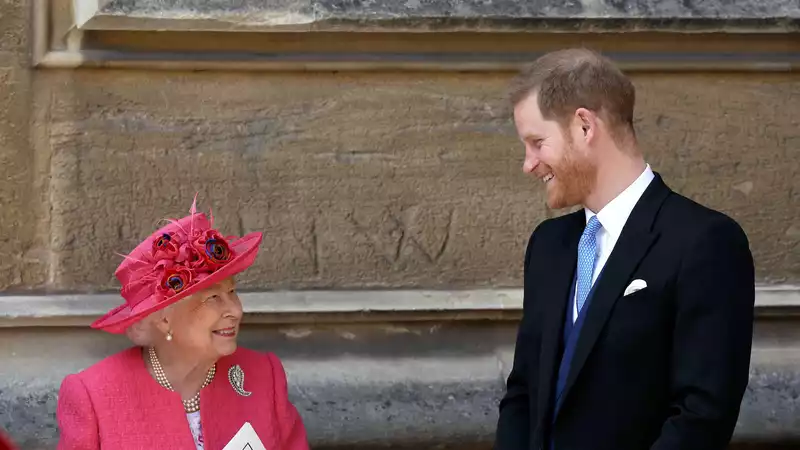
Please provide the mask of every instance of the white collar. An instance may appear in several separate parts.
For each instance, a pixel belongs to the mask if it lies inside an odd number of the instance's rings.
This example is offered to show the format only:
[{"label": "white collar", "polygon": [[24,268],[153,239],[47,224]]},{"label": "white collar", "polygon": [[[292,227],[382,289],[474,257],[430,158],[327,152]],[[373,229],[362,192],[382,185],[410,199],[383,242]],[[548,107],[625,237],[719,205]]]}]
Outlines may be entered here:
[{"label": "white collar", "polygon": [[[654,174],[649,164],[647,164],[645,169],[635,181],[596,214],[601,225],[615,240],[619,237],[626,222],[631,212],[647,188],[650,183],[654,178]],[[587,208],[584,208],[587,223],[595,214]]]}]

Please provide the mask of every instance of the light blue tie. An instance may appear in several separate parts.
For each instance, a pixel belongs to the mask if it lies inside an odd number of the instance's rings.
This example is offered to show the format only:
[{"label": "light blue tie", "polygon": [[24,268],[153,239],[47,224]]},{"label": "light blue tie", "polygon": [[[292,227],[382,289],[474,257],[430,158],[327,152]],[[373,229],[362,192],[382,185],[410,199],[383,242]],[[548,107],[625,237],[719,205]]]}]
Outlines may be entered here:
[{"label": "light blue tie", "polygon": [[592,287],[592,280],[597,254],[597,248],[596,235],[598,231],[602,226],[596,216],[592,216],[588,222],[581,236],[578,247],[577,286],[577,309],[579,314]]}]

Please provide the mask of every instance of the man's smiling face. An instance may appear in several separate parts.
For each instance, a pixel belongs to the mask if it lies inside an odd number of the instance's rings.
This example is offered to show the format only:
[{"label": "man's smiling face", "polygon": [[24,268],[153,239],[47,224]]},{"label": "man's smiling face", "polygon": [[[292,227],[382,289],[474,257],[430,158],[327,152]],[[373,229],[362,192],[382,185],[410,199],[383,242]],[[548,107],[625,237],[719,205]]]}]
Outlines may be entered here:
[{"label": "man's smiling face", "polygon": [[532,175],[545,184],[547,192],[547,206],[553,209],[557,209],[581,205],[590,193],[598,170],[586,154],[586,148],[580,148],[571,134],[556,121],[544,119],[539,107],[536,94],[531,94],[516,105],[514,109],[514,119],[518,134],[525,147],[525,156],[522,171]]}]

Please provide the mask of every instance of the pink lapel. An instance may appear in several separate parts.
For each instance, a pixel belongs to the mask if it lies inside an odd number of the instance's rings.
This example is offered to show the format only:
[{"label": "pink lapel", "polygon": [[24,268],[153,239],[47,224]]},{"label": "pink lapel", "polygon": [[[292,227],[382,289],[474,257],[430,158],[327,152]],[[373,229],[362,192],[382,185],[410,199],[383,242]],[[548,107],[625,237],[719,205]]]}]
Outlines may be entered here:
[{"label": "pink lapel", "polygon": [[146,367],[139,348],[134,348],[130,358],[126,358],[125,370],[136,380],[135,398],[130,399],[128,419],[137,424],[136,430],[148,434],[143,440],[150,441],[159,448],[168,448],[178,450],[196,450],[180,396],[160,386],[150,375]]},{"label": "pink lapel", "polygon": [[[250,422],[267,449],[280,448],[280,442],[272,395],[273,386],[271,373],[268,366],[253,358],[245,358],[246,353],[238,351],[232,355],[219,360],[217,364],[217,373],[213,381],[201,394],[201,416],[205,442],[208,449],[220,449],[224,447],[245,422]],[[240,365],[244,373],[244,390],[252,393],[248,396],[242,396],[235,391],[229,379],[229,369],[236,364]]]}]

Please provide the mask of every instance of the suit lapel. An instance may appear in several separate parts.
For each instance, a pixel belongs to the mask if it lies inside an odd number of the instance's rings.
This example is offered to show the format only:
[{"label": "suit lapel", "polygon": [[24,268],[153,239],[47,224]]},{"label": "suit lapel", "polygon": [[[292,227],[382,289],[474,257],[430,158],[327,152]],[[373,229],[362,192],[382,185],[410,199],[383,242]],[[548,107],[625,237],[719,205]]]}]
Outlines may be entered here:
[{"label": "suit lapel", "polygon": [[567,224],[560,239],[555,239],[552,250],[544,253],[544,257],[552,259],[548,264],[549,272],[535,278],[544,280],[540,291],[542,298],[546,305],[544,310],[542,344],[540,355],[538,398],[538,418],[548,417],[548,405],[551,398],[551,393],[554,388],[553,378],[559,363],[558,354],[559,346],[570,289],[577,261],[577,248],[580,236],[585,226],[585,214],[582,209],[565,217]]},{"label": "suit lapel", "polygon": [[578,339],[562,397],[566,398],[599,336],[611,312],[616,301],[622,294],[631,276],[658,237],[658,233],[652,229],[655,218],[664,200],[671,191],[663,182],[660,176],[656,175],[632,211],[612,252],[603,269],[602,275],[597,281],[584,323]]}]

